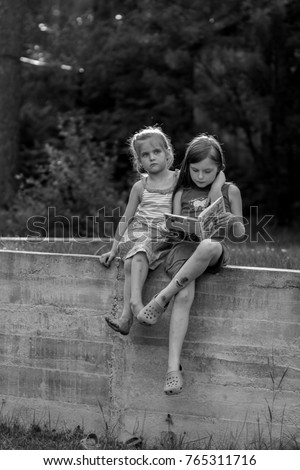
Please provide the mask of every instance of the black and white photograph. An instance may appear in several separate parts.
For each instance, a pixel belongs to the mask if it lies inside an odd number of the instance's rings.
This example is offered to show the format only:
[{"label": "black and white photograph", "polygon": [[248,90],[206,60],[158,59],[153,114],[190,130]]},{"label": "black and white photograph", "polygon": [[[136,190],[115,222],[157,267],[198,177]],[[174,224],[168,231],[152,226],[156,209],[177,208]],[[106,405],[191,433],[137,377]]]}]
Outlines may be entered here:
[{"label": "black and white photograph", "polygon": [[136,468],[152,465],[182,469],[207,466],[263,469],[281,464],[293,470],[300,443],[300,0],[0,0],[0,453],[10,469],[19,468],[27,459],[33,470],[47,466],[128,466]]}]

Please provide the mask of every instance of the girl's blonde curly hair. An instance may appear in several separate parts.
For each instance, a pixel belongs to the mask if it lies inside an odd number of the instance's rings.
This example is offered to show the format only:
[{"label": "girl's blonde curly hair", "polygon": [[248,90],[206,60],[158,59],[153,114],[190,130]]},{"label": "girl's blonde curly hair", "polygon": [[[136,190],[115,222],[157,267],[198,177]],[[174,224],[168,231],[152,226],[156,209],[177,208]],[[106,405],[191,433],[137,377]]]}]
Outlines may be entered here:
[{"label": "girl's blonde curly hair", "polygon": [[154,136],[160,137],[163,145],[164,149],[168,151],[167,163],[167,167],[170,168],[174,161],[174,150],[169,137],[165,134],[159,126],[148,126],[143,129],[136,132],[128,141],[130,150],[132,157],[132,163],[134,168],[138,173],[142,173],[143,169],[137,146],[137,143],[141,142],[145,140]]}]

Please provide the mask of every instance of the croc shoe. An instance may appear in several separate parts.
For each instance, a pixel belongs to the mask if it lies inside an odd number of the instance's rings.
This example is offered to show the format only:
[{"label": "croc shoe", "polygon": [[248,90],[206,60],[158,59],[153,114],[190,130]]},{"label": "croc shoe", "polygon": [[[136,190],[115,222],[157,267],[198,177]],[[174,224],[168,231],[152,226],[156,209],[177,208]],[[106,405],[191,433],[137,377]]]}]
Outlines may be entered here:
[{"label": "croc shoe", "polygon": [[181,393],[183,389],[183,382],[182,369],[181,365],[179,370],[178,370],[167,372],[165,379],[164,392],[168,395],[175,395]]},{"label": "croc shoe", "polygon": [[156,295],[138,314],[137,316],[137,320],[142,324],[149,326],[156,324],[159,319],[161,316],[166,310],[168,306],[168,303],[167,305],[163,307],[155,300]]}]

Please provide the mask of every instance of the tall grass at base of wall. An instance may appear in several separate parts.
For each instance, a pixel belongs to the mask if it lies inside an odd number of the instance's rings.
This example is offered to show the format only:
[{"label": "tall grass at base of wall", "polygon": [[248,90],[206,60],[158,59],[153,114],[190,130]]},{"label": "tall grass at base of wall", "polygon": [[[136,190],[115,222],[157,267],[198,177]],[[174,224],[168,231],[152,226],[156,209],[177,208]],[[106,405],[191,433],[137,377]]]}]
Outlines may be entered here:
[{"label": "tall grass at base of wall", "polygon": [[97,437],[97,444],[86,447],[82,443],[87,440],[88,435],[82,427],[78,426],[73,429],[56,430],[50,428],[48,424],[37,424],[33,423],[28,427],[15,418],[0,418],[0,450],[125,450],[129,449],[162,450],[280,450],[300,450],[300,438],[298,430],[291,432],[285,429],[284,420],[284,409],[282,415],[282,427],[278,436],[273,435],[272,426],[272,417],[267,424],[264,418],[257,417],[257,428],[252,435],[244,435],[243,426],[235,432],[230,431],[217,439],[212,435],[208,435],[190,440],[188,432],[177,435],[171,431],[158,432],[157,437],[148,440],[142,436],[136,436],[125,442],[119,441],[109,428]]},{"label": "tall grass at base of wall", "polygon": [[[234,450],[238,449],[247,450],[300,450],[300,441],[298,436],[291,434],[284,434],[279,438],[269,438],[268,434],[262,431],[260,422],[258,420],[257,427],[257,433],[251,437],[249,435],[247,441],[239,438],[239,431],[226,435],[221,439],[215,440],[213,436],[209,436],[195,440],[189,440],[187,432],[177,436],[175,433],[163,433],[150,443],[145,440],[136,438],[137,445],[128,445],[119,441],[111,436],[109,440],[105,434],[98,436],[99,441],[98,445],[89,449],[102,450],[117,450],[136,449],[159,450]],[[83,450],[82,441],[85,436],[83,429],[78,427],[72,430],[68,429],[62,431],[52,430],[45,426],[30,425],[28,428],[16,421],[14,423],[0,422],[0,450]]]}]

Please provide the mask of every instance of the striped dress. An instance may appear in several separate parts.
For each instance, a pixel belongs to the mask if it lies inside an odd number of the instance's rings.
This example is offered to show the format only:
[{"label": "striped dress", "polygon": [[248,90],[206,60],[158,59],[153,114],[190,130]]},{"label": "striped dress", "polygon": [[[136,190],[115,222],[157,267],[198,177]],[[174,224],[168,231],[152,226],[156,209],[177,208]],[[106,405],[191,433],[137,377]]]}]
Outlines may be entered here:
[{"label": "striped dress", "polygon": [[172,186],[166,189],[152,189],[148,187],[148,177],[142,177],[142,181],[144,188],[141,201],[133,218],[118,247],[119,255],[123,261],[132,257],[139,252],[144,252],[147,257],[149,265],[149,269],[153,270],[161,264],[165,256],[171,247],[170,243],[165,240],[166,234],[166,229],[164,229],[164,213],[172,211],[172,198],[173,190],[176,184],[178,176],[178,171],[174,171],[174,178]]}]

